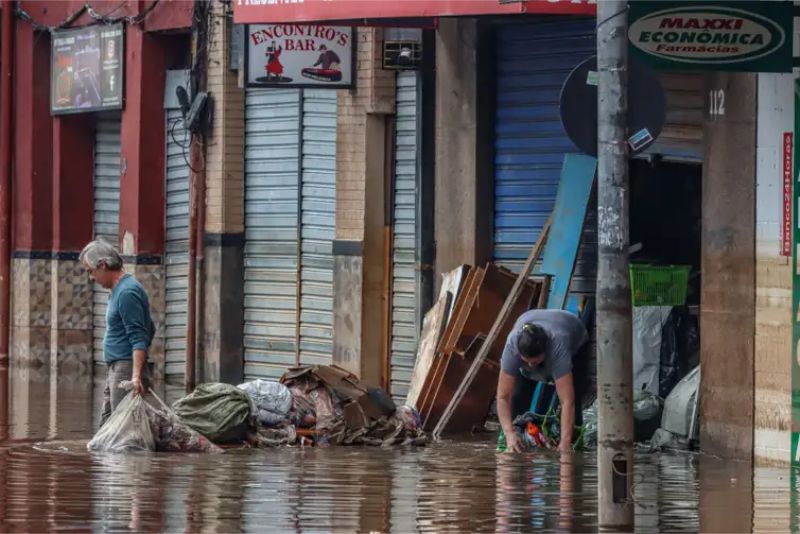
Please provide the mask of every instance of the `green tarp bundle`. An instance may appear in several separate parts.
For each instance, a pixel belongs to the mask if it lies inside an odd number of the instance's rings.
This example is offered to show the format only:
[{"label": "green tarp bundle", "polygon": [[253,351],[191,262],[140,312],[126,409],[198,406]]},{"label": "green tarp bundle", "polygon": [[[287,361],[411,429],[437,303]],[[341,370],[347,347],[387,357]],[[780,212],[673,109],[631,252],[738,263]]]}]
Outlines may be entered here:
[{"label": "green tarp bundle", "polygon": [[232,385],[221,383],[207,383],[198,385],[192,393],[180,399],[174,403],[173,408],[180,420],[215,443],[242,442],[249,431],[255,428],[254,412],[252,404],[248,394]]}]

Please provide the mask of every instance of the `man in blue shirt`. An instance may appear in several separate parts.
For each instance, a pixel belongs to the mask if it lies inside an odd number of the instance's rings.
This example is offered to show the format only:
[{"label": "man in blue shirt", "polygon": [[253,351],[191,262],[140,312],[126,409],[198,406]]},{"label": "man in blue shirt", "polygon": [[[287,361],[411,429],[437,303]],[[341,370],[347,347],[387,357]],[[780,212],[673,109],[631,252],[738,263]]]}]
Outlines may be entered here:
[{"label": "man in blue shirt", "polygon": [[123,272],[123,261],[117,249],[103,240],[97,240],[87,244],[80,255],[80,260],[91,276],[100,286],[111,291],[106,314],[106,329],[103,345],[104,359],[108,366],[108,372],[103,404],[102,423],[104,423],[128,392],[119,387],[120,382],[127,381],[132,382],[135,395],[144,394],[150,386],[150,375],[147,363],[147,352],[151,344],[155,329],[150,313],[149,300],[146,292],[141,284],[131,275]]},{"label": "man in blue shirt", "polygon": [[506,438],[507,450],[520,453],[522,446],[512,427],[514,417],[528,411],[536,382],[554,382],[561,406],[561,452],[571,451],[574,425],[581,425],[581,397],[588,387],[588,334],[581,320],[574,314],[560,310],[530,310],[521,315],[515,323],[507,339],[501,359],[501,368],[497,389],[497,405],[498,417]]}]

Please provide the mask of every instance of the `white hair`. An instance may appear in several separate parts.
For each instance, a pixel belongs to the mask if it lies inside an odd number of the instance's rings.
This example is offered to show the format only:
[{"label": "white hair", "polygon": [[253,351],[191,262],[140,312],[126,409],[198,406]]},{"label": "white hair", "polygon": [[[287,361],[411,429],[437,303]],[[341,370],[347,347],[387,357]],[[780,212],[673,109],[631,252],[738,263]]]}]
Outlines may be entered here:
[{"label": "white hair", "polygon": [[100,267],[101,262],[110,270],[121,270],[123,267],[123,261],[116,247],[104,240],[100,238],[87,244],[81,252],[79,257],[80,261],[88,264],[91,268],[96,269]]}]

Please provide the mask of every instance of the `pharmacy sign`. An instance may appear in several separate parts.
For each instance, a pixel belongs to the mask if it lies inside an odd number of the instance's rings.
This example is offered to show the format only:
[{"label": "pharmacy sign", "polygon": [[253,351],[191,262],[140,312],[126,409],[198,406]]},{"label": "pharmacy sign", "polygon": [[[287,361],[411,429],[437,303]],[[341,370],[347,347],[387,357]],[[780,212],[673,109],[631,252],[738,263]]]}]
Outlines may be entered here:
[{"label": "pharmacy sign", "polygon": [[792,3],[783,1],[706,2],[702,1],[678,2],[635,0],[630,3],[629,34],[631,53],[644,59],[660,69],[757,72],[792,72]]}]

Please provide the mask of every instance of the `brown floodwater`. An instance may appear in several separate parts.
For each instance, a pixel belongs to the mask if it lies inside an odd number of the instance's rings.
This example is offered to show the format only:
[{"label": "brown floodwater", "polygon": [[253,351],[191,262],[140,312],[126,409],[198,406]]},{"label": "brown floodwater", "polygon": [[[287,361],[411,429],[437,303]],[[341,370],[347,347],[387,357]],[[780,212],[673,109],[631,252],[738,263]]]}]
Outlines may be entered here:
[{"label": "brown floodwater", "polygon": [[[50,381],[46,372],[12,373],[9,414],[0,413],[0,532],[100,531],[173,532],[463,532],[596,531],[597,479],[595,456],[591,451],[574,456],[571,463],[563,463],[553,454],[508,455],[495,453],[492,437],[440,443],[417,449],[347,448],[286,448],[270,450],[233,450],[220,455],[140,454],[127,455],[89,454],[84,447],[97,421],[93,414],[99,385],[85,380]],[[758,468],[694,454],[637,452],[633,493],[637,531],[699,532],[794,531],[798,529],[796,481],[788,469]]]}]

